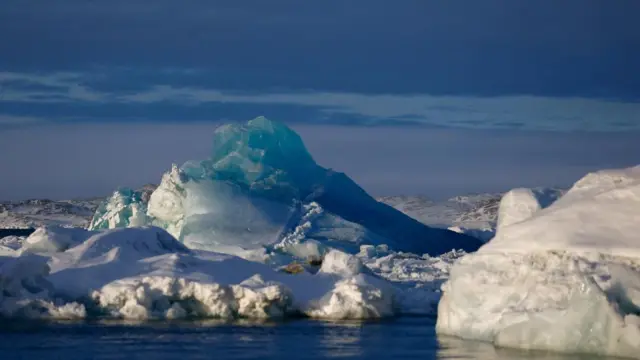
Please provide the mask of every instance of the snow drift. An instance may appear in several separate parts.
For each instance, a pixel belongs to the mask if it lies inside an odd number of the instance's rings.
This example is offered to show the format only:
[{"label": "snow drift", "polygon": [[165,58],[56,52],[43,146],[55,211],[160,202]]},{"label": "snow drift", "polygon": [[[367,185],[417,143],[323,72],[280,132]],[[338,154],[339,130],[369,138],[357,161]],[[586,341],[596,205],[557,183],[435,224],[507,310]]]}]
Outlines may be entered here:
[{"label": "snow drift", "polygon": [[104,204],[99,207],[92,222],[92,229],[138,226],[145,224],[163,228],[190,247],[235,254],[254,259],[260,257],[260,253],[296,251],[300,244],[311,240],[320,245],[357,253],[360,245],[367,244],[377,245],[386,244],[395,250],[438,255],[456,249],[475,251],[482,243],[475,238],[443,229],[431,228],[387,205],[376,201],[346,175],[320,166],[311,157],[299,136],[285,125],[259,117],[243,125],[224,125],[215,130],[211,158],[201,161],[188,161],[181,167],[174,166],[164,175],[160,184],[147,200],[137,193],[126,189],[117,192]]},{"label": "snow drift", "polygon": [[[502,203],[508,208],[500,209],[500,214],[507,213],[518,221],[509,220],[500,227],[496,236],[476,253],[464,257],[452,268],[450,279],[443,287],[444,293],[438,309],[437,329],[439,333],[492,342],[501,346],[635,357],[640,356],[640,167],[619,170],[608,170],[589,174],[579,181],[562,197],[544,210],[530,194],[508,198]],[[512,212],[515,198],[523,199],[525,211]]]}]

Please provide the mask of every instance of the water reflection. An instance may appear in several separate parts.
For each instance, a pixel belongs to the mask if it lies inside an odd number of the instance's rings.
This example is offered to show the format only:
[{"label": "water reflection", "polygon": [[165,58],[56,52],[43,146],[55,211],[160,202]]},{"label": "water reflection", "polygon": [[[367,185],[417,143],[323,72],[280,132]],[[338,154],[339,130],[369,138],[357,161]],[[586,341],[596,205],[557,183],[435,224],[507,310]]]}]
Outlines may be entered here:
[{"label": "water reflection", "polygon": [[598,356],[594,356],[575,354],[563,354],[541,351],[526,351],[513,349],[497,348],[488,343],[464,340],[452,337],[444,336],[438,336],[439,349],[437,355],[437,359],[466,359],[489,360],[517,360],[519,359],[526,360],[587,360],[596,359],[601,360],[606,358]]},{"label": "water reflection", "polygon": [[320,339],[319,349],[325,357],[329,358],[340,357],[358,357],[362,355],[363,349],[360,341],[362,337],[362,329],[363,323],[354,322],[334,323],[326,323],[322,330],[322,335]]}]

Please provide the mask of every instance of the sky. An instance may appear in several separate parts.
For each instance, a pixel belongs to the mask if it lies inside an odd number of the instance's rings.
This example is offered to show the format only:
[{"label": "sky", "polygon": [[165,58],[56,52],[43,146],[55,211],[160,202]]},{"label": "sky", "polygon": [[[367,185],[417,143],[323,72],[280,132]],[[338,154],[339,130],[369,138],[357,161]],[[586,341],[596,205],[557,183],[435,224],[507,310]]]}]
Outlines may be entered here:
[{"label": "sky", "polygon": [[10,200],[37,197],[61,198],[102,195],[117,187],[156,182],[171,163],[207,157],[211,134],[220,123],[245,121],[261,114],[296,128],[319,163],[345,172],[374,195],[415,194],[443,197],[470,192],[501,191],[520,186],[567,186],[589,170],[640,164],[640,22],[640,2],[633,0],[600,1],[590,0],[468,0],[338,1],[252,0],[242,1],[114,0],[110,1],[72,0],[0,0],[0,167],[8,173],[0,181],[0,199]]}]

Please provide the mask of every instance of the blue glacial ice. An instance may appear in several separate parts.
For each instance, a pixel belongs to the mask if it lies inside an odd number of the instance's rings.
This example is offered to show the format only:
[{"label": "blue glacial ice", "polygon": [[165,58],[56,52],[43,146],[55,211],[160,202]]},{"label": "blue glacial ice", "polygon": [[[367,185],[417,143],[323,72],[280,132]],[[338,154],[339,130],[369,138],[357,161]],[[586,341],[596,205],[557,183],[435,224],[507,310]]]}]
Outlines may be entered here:
[{"label": "blue glacial ice", "polygon": [[482,244],[477,239],[450,231],[428,227],[387,205],[375,200],[345,174],[321,167],[313,160],[299,135],[283,124],[259,117],[244,124],[230,124],[219,127],[214,133],[211,157],[201,161],[189,161],[180,167],[175,166],[164,175],[158,188],[151,194],[148,203],[134,192],[116,194],[99,209],[92,225],[94,229],[135,226],[150,224],[163,228],[190,247],[230,253],[246,257],[257,256],[256,249],[266,252],[282,252],[299,257],[321,256],[332,247],[357,254],[361,244],[388,245],[392,250],[437,255],[456,249],[474,251]]}]

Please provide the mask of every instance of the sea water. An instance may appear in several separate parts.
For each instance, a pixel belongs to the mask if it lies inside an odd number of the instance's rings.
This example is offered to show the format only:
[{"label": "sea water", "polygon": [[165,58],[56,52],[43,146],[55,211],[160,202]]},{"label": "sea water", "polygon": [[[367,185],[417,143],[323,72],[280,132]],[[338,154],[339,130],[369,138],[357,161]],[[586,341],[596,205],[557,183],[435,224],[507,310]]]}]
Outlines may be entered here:
[{"label": "sea water", "polygon": [[124,323],[120,322],[59,322],[51,323],[20,321],[0,323],[0,359],[147,359],[319,359],[323,358],[390,359],[536,359],[554,360],[603,359],[594,357],[501,349],[497,349],[489,344],[435,336],[435,318],[401,318],[399,319],[371,322],[327,322],[307,320],[296,320],[280,322],[236,322],[232,323],[215,321]]}]

